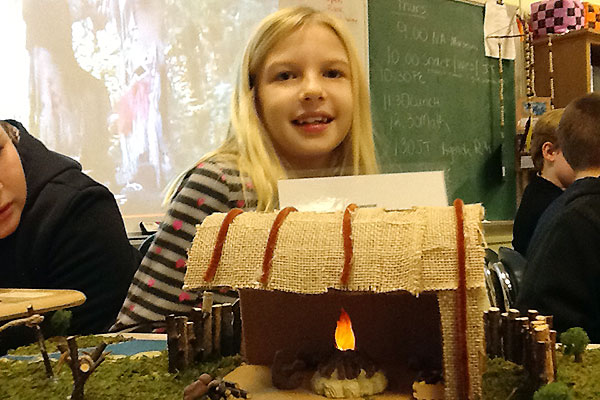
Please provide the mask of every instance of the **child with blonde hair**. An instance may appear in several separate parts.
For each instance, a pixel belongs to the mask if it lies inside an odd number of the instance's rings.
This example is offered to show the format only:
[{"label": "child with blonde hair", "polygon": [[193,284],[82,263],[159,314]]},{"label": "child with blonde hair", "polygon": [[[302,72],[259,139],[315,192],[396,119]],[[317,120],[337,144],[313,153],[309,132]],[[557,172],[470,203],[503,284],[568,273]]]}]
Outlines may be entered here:
[{"label": "child with blonde hair", "polygon": [[513,231],[513,248],[525,257],[528,247],[539,219],[545,210],[574,180],[574,172],[566,161],[558,144],[557,131],[564,108],[549,111],[542,115],[533,128],[531,147],[531,155],[536,173],[524,191],[519,208],[514,220]]},{"label": "child with blonde hair", "polygon": [[277,11],[263,20],[246,47],[232,98],[231,121],[227,138],[217,150],[205,156],[171,188],[168,197],[171,204],[154,241],[135,275],[113,331],[135,326],[139,330],[147,330],[163,323],[165,316],[172,313],[185,314],[198,303],[197,294],[181,290],[185,272],[186,254],[195,233],[195,225],[201,223],[212,212],[225,212],[236,207],[248,210],[270,211],[278,207],[277,180],[290,178],[378,173],[371,124],[369,90],[364,72],[349,32],[336,18],[307,7],[296,7]]}]

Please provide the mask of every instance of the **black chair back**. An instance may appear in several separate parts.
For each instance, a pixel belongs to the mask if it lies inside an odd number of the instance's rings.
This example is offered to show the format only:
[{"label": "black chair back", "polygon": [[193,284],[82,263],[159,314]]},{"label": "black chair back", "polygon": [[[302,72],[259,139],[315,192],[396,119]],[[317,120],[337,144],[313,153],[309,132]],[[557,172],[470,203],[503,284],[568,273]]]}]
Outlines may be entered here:
[{"label": "black chair back", "polygon": [[519,287],[522,281],[523,276],[526,268],[526,259],[520,253],[513,249],[505,247],[500,247],[498,251],[499,261],[503,264],[506,271],[510,277],[510,279],[514,287],[515,292],[518,293]]},{"label": "black chair back", "polygon": [[151,245],[157,233],[153,233],[146,237],[139,247],[138,251],[142,254],[142,258],[145,256]]}]

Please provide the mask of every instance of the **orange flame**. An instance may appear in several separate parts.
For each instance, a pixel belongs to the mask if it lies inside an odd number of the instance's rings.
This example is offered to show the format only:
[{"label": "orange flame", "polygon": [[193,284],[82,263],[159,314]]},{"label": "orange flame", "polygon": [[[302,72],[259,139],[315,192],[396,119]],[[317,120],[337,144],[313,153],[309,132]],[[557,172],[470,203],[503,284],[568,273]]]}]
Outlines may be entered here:
[{"label": "orange flame", "polygon": [[349,316],[342,307],[339,321],[338,319],[335,335],[336,348],[342,351],[351,350],[355,350],[355,338],[354,333],[352,329],[352,324]]}]

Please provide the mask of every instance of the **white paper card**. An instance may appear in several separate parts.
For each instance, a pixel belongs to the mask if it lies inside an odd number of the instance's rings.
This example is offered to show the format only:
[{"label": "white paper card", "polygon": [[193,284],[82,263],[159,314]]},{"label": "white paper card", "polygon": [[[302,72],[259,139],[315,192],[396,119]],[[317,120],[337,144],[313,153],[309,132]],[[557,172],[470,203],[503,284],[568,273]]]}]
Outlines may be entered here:
[{"label": "white paper card", "polygon": [[515,60],[516,50],[515,43],[519,42],[519,38],[490,38],[490,36],[498,36],[519,35],[516,19],[517,7],[504,4],[497,4],[496,0],[487,0],[485,4],[484,34],[485,40],[485,55],[489,57],[499,58],[499,42],[502,46],[502,59]]},{"label": "white paper card", "polygon": [[380,207],[388,209],[404,209],[416,206],[448,206],[443,170],[431,172],[418,172],[318,178],[311,178],[282,180],[278,182],[280,208],[294,206],[300,211],[335,211],[344,210],[349,204],[354,203],[361,207]]}]

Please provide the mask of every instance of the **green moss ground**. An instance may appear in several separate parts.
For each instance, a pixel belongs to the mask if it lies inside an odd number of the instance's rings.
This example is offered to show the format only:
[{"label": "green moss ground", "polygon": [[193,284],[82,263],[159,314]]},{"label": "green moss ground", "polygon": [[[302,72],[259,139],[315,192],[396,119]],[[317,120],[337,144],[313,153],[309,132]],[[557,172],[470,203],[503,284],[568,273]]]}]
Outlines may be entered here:
[{"label": "green moss ground", "polygon": [[600,349],[585,351],[582,363],[575,363],[572,356],[564,356],[559,351],[557,355],[557,360],[559,368],[557,375],[558,381],[563,382],[573,387],[573,398],[579,400],[596,400],[600,399]]},{"label": "green moss ground", "polygon": [[[85,400],[116,400],[181,399],[184,388],[204,372],[217,376],[224,376],[242,363],[241,356],[228,357],[196,365],[183,373],[171,374],[167,371],[168,365],[167,351],[162,351],[159,357],[148,357],[113,359],[105,360],[90,377],[85,385]],[[72,393],[72,377],[70,368],[63,364],[60,371],[56,374],[56,362],[52,361],[56,376],[56,380],[48,380],[45,375],[45,370],[42,362],[8,361],[0,361],[0,399],[12,399],[27,400],[31,399],[64,400]],[[98,342],[82,340],[82,347],[95,346]],[[32,354],[29,350],[19,349],[18,354]]]},{"label": "green moss ground", "polygon": [[[585,352],[582,363],[575,363],[572,356],[564,356],[561,351],[557,351],[557,362],[558,366],[557,381],[562,382],[570,386],[573,391],[573,398],[577,400],[600,400],[600,349],[594,349]],[[483,400],[530,400],[533,394],[531,388],[525,387],[526,377],[523,368],[512,363],[500,359],[488,360],[486,372],[483,377]]]},{"label": "green moss ground", "polygon": [[[191,368],[183,373],[171,374],[167,371],[168,360],[166,350],[157,357],[151,358],[147,357],[106,360],[91,376],[85,386],[86,400],[114,400],[181,399],[184,388],[204,372],[217,376],[223,376],[242,363],[241,356],[228,357],[200,364]],[[44,365],[40,362],[33,363],[22,361],[0,361],[0,399],[33,399],[64,400],[70,395],[72,387],[72,376],[68,365],[63,365],[54,381],[46,379]],[[558,374],[558,381],[566,383],[573,388],[573,398],[577,400],[600,400],[600,348],[586,352],[582,363],[575,363],[572,356],[564,356],[557,350]],[[532,398],[532,390],[525,387],[526,377],[522,367],[500,359],[488,360],[487,370],[483,378],[483,400],[528,400]],[[82,338],[77,339],[81,347],[93,347],[106,338]],[[39,350],[35,347],[23,348],[10,354],[35,354]],[[56,362],[52,361],[53,365],[56,371]]]},{"label": "green moss ground", "polygon": [[499,358],[487,359],[486,371],[483,376],[482,384],[483,400],[527,400],[532,398],[533,390],[527,386],[527,377],[523,367]]}]

